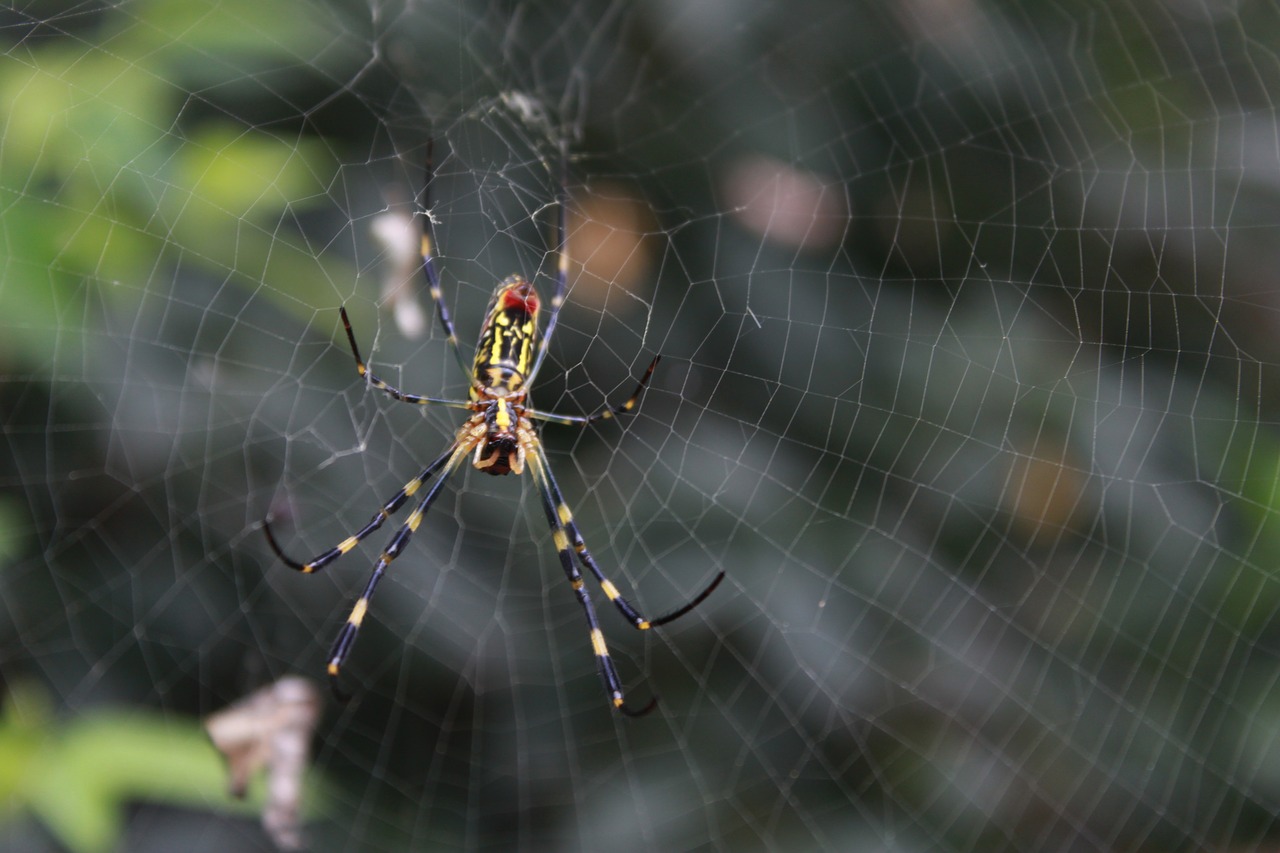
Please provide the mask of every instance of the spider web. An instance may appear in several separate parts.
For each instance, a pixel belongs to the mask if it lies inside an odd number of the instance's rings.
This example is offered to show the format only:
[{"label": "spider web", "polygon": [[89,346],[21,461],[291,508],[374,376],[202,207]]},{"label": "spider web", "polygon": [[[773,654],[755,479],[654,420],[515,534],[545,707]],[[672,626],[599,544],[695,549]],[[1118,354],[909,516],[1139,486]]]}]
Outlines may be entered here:
[{"label": "spider web", "polygon": [[[459,472],[386,576],[343,675],[353,700],[327,703],[315,738],[309,835],[314,849],[1247,850],[1280,844],[1280,624],[1275,276],[1280,209],[1280,18],[1275,3],[1159,2],[543,2],[163,3],[14,4],[2,13],[0,489],[0,671],[9,690],[36,683],[66,726],[112,707],[145,710],[176,729],[288,674],[322,678],[329,647],[398,520],[314,577],[291,572],[268,551],[260,523],[271,512],[288,553],[307,560],[350,534],[451,439],[460,412],[400,405],[358,381],[336,313],[345,304],[367,360],[386,381],[422,395],[466,395],[416,264],[417,198],[430,141],[436,155],[430,202],[444,287],[467,359],[494,284],[515,270],[553,287],[557,145],[569,143],[571,290],[533,396],[539,409],[581,415],[625,398],[654,353],[664,357],[636,414],[590,427],[544,426],[551,465],[599,563],[648,617],[679,607],[723,569],[728,579],[696,610],[656,632],[633,632],[597,593],[600,620],[633,705],[661,697],[650,717],[622,719],[603,696],[582,615],[559,566],[532,481]],[[125,792],[115,845],[129,849],[271,849],[253,821],[223,811],[214,788],[181,805],[146,787]],[[5,845],[26,850],[67,844],[67,820],[36,811],[7,817]]]}]

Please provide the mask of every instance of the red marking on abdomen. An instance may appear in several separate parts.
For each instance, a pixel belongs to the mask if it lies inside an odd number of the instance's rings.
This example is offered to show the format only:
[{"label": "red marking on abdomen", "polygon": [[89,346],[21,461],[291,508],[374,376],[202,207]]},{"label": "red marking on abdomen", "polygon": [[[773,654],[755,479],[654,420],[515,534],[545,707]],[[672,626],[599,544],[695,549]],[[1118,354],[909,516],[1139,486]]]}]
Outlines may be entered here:
[{"label": "red marking on abdomen", "polygon": [[525,283],[505,290],[503,295],[501,309],[506,310],[520,310],[530,315],[534,314],[538,309],[539,305],[538,297],[532,286]]}]

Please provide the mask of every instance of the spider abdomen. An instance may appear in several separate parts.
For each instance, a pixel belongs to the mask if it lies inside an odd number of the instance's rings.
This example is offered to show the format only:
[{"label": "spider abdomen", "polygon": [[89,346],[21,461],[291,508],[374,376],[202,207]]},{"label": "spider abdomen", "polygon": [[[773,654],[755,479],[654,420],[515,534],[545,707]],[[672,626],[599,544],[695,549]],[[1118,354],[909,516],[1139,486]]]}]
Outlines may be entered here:
[{"label": "spider abdomen", "polygon": [[486,389],[504,390],[510,393],[522,390],[531,372],[537,347],[539,299],[533,285],[519,275],[512,275],[503,280],[495,292],[483,325],[474,361],[472,399],[478,401]]}]

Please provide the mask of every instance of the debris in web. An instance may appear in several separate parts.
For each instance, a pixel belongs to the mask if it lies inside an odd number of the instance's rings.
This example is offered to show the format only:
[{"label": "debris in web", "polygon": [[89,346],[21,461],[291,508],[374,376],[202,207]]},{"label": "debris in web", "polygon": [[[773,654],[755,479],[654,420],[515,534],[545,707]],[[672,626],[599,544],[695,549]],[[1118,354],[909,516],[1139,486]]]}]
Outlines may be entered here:
[{"label": "debris in web", "polygon": [[275,844],[286,851],[304,847],[300,817],[300,810],[305,772],[309,763],[310,741],[320,714],[319,694],[314,682],[293,675],[264,687],[207,718],[204,726],[215,746],[226,757],[231,794],[243,799],[254,774],[266,769],[266,797],[262,814],[262,825]]}]

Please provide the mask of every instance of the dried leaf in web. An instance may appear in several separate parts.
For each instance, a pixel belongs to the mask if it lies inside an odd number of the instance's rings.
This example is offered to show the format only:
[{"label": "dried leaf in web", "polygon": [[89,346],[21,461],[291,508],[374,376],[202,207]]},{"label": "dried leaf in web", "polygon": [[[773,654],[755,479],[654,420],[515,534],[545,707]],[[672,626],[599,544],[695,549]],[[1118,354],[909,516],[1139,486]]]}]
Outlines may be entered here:
[{"label": "dried leaf in web", "polygon": [[205,720],[204,726],[216,748],[226,757],[232,795],[242,799],[253,776],[264,768],[267,775],[266,796],[262,816],[263,828],[281,849],[300,849],[303,845],[299,818],[304,776],[309,761],[310,743],[320,712],[319,694],[313,682],[299,677],[286,677],[251,694]]}]

